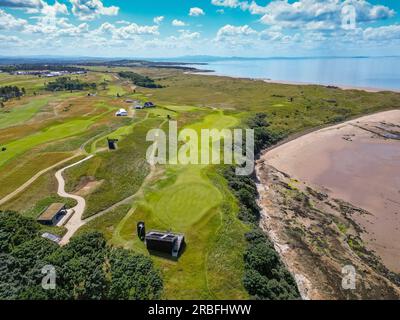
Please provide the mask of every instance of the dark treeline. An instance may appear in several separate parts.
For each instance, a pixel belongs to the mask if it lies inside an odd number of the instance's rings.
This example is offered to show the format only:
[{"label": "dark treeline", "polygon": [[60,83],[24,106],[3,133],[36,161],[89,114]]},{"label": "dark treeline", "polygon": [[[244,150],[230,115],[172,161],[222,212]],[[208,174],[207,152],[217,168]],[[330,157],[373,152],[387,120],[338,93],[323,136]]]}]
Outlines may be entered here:
[{"label": "dark treeline", "polygon": [[19,87],[15,86],[3,86],[5,87],[0,87],[0,101],[6,101],[13,98],[19,98],[25,94],[25,89],[23,88],[20,89]]},{"label": "dark treeline", "polygon": [[[0,299],[29,299],[33,300],[46,299],[157,299],[161,296],[163,285],[159,271],[155,269],[150,258],[121,248],[114,248],[109,246],[101,233],[89,233],[73,238],[68,245],[61,247],[49,240],[40,237],[40,226],[33,219],[27,218],[13,212],[0,212]],[[42,280],[45,275],[41,269],[46,266],[54,266],[56,273],[55,289],[42,289]]]},{"label": "dark treeline", "polygon": [[[245,271],[243,282],[246,289],[253,298],[257,299],[285,300],[292,299],[299,299],[300,295],[295,281],[282,262],[272,243],[259,227],[260,209],[256,201],[258,194],[256,185],[253,178],[249,176],[242,176],[236,175],[234,166],[230,166],[223,169],[223,174],[227,181],[230,188],[238,200],[239,204],[239,209],[238,218],[252,227],[252,231],[245,234],[245,238],[248,243],[247,247],[244,253]],[[278,142],[283,137],[268,130],[269,125],[265,114],[256,114],[248,120],[247,125],[251,128],[255,130],[255,154],[258,154],[263,148],[268,147]]]},{"label": "dark treeline", "polygon": [[60,77],[62,78],[58,78],[54,81],[50,82],[46,84],[45,89],[51,91],[66,91],[81,90],[96,89],[97,86],[96,83],[88,83],[82,82],[78,79],[72,79],[69,77]]},{"label": "dark treeline", "polygon": [[119,72],[118,75],[122,78],[129,79],[134,84],[138,86],[149,88],[162,88],[162,86],[158,84],[156,84],[154,80],[146,76],[141,75],[134,72],[130,72],[128,71],[126,72]]},{"label": "dark treeline", "polygon": [[25,71],[65,71],[72,72],[85,71],[85,69],[84,68],[65,65],[53,64],[16,64],[14,65],[7,65],[1,66],[0,64],[0,70],[4,72],[8,72]]}]

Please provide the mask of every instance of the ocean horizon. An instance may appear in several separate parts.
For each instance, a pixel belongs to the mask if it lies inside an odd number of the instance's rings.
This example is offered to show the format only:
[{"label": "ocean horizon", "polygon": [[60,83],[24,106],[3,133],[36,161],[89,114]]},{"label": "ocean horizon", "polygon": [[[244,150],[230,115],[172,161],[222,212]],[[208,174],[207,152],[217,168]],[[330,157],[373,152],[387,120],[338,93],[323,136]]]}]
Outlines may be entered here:
[{"label": "ocean horizon", "polygon": [[[211,70],[208,74],[216,75],[247,78],[262,79],[279,82],[299,83],[350,87],[354,87],[400,91],[400,57],[395,56],[393,57],[328,57],[274,58],[256,59],[234,58],[223,60],[211,61],[207,59],[196,61],[207,63],[201,69]],[[199,68],[199,66],[194,64],[193,68]]]}]

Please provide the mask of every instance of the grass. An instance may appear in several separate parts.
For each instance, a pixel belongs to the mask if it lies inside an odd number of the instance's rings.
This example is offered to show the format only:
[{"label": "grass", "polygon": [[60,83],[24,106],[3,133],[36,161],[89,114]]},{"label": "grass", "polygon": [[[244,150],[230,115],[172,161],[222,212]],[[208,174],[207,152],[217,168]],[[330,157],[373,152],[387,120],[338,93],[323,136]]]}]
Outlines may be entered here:
[{"label": "grass", "polygon": [[50,153],[46,152],[34,151],[36,152],[31,152],[19,158],[19,162],[6,164],[4,168],[0,173],[0,179],[2,186],[0,190],[0,199],[19,187],[32,177],[36,173],[61,161],[62,160],[72,156],[72,153],[64,152],[54,152]]},{"label": "grass", "polygon": [[[111,242],[116,245],[121,245],[142,253],[148,254],[143,244],[136,236],[136,222],[145,220],[147,229],[168,230],[185,233],[187,246],[183,254],[177,262],[161,257],[154,257],[156,264],[161,268],[164,278],[165,298],[188,299],[210,299],[214,298],[237,299],[247,297],[241,283],[243,269],[242,250],[245,246],[243,234],[246,227],[235,218],[235,213],[225,209],[235,205],[224,184],[217,187],[207,174],[212,171],[212,167],[192,166],[172,166],[167,169],[166,176],[148,189],[145,196],[130,213],[118,224]],[[226,268],[233,273],[221,273],[221,268]],[[228,254],[222,251],[229,248]],[[222,179],[216,175],[214,179]]]},{"label": "grass", "polygon": [[[101,181],[100,185],[85,197],[87,203],[86,218],[135,194],[134,199],[87,223],[78,234],[95,230],[103,232],[110,243],[149,255],[144,245],[136,236],[136,222],[145,221],[147,229],[171,230],[185,233],[187,247],[180,259],[176,261],[160,256],[151,256],[163,273],[165,289],[164,299],[247,299],[248,295],[243,287],[243,255],[246,245],[243,235],[249,228],[237,219],[238,205],[223,177],[218,174],[217,166],[193,165],[159,166],[150,180],[145,179],[151,170],[144,158],[149,144],[145,140],[148,130],[159,127],[168,115],[177,120],[179,129],[190,128],[199,133],[202,129],[222,129],[243,126],[247,117],[257,112],[265,112],[272,131],[288,134],[362,114],[388,109],[400,106],[400,95],[393,93],[369,93],[358,91],[346,91],[316,86],[299,86],[272,84],[260,81],[196,75],[185,75],[175,70],[142,69],[134,71],[149,75],[166,87],[159,89],[136,88],[136,93],[117,100],[116,93],[125,94],[128,89],[104,67],[93,67],[97,72],[86,75],[84,79],[94,81],[106,78],[110,82],[107,90],[94,97],[79,97],[71,102],[66,92],[62,108],[66,106],[69,112],[61,112],[51,121],[36,121],[37,116],[29,117],[23,113],[9,121],[16,121],[17,125],[2,131],[7,135],[7,151],[0,154],[0,183],[10,190],[39,169],[77,149],[87,140],[86,150],[97,154],[93,158],[65,172],[68,191],[77,191],[85,181]],[[41,177],[25,191],[1,207],[20,211],[24,215],[36,217],[45,206],[54,201],[66,201],[56,196],[57,184],[52,170]],[[128,96],[143,101],[153,101],[159,108],[136,111],[134,120],[106,116],[113,110],[127,105],[122,101]],[[18,82],[27,86],[30,92],[40,87],[42,82],[31,77],[14,79],[0,74],[0,83]],[[119,139],[117,151],[102,151],[106,136]],[[14,112],[28,107],[17,102]],[[358,244],[350,238],[349,245],[358,249]],[[54,233],[61,234],[64,230],[55,228]],[[113,68],[115,72],[131,68]],[[30,118],[30,127],[22,125]],[[51,95],[60,99],[61,94],[55,93]],[[338,226],[342,233],[346,231],[342,226]]]},{"label": "grass", "polygon": [[50,127],[37,133],[15,141],[5,144],[7,150],[1,153],[0,162],[0,168],[8,161],[15,157],[36,146],[52,141],[59,139],[65,138],[69,136],[77,135],[86,131],[89,126],[95,122],[90,119],[86,120],[73,120],[66,123],[61,124]]},{"label": "grass", "polygon": [[106,103],[102,103],[95,106],[99,109],[106,108],[107,111],[89,118],[76,119],[68,121],[64,123],[53,125],[42,130],[36,133],[14,141],[5,144],[6,150],[1,153],[0,162],[0,169],[8,161],[21,154],[35,147],[49,142],[66,138],[72,136],[76,136],[84,132],[101,117],[108,113],[112,109]]},{"label": "grass", "polygon": [[[241,281],[243,274],[243,262],[242,255],[245,245],[243,234],[248,228],[236,218],[237,206],[224,181],[214,170],[213,166],[195,165],[184,166],[178,165],[169,165],[163,178],[158,178],[155,184],[144,189],[144,197],[135,201],[133,208],[121,221],[114,230],[111,243],[129,248],[142,253],[148,254],[143,244],[135,234],[137,221],[145,221],[148,229],[170,230],[184,233],[187,245],[185,251],[178,261],[172,261],[163,257],[154,257],[157,265],[161,268],[164,278],[165,298],[188,299],[242,299],[248,297],[242,285]],[[231,116],[226,116],[221,112],[216,112],[206,116],[202,121],[185,126],[198,131],[203,128],[226,128],[235,124],[239,121]],[[229,269],[229,273],[220,271]]]},{"label": "grass", "polygon": [[43,107],[50,101],[49,97],[41,97],[38,99],[33,99],[27,103],[17,108],[13,108],[10,112],[4,113],[0,113],[0,129],[6,128],[12,126],[22,123],[30,119]]},{"label": "grass", "polygon": [[118,144],[119,148],[114,152],[103,152],[98,154],[93,158],[81,164],[66,171],[67,190],[72,191],[78,186],[79,182],[88,177],[92,177],[98,181],[103,181],[100,187],[86,197],[87,204],[87,208],[84,215],[88,217],[132,195],[138,190],[149,171],[149,167],[145,159],[147,147],[151,144],[144,141],[148,130],[156,127],[161,123],[159,119],[146,119],[135,125],[133,132],[129,134]]},{"label": "grass", "polygon": [[125,95],[127,93],[123,86],[116,84],[109,84],[108,86],[107,95],[115,97],[119,94],[121,96]]},{"label": "grass", "polygon": [[76,235],[78,235],[89,232],[96,231],[102,232],[107,240],[111,240],[114,232],[115,228],[118,224],[126,215],[131,208],[131,205],[121,205],[106,214],[96,218],[89,222],[79,229]]}]

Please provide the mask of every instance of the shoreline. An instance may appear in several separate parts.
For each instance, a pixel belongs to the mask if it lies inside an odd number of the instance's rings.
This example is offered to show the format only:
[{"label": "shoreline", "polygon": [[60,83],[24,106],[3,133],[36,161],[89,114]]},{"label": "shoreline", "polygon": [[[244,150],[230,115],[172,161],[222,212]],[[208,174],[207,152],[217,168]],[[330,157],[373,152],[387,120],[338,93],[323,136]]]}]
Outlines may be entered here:
[{"label": "shoreline", "polygon": [[388,92],[400,93],[400,89],[391,89],[372,87],[354,86],[350,85],[336,84],[324,84],[308,82],[304,82],[284,80],[275,80],[267,78],[256,78],[240,76],[236,76],[220,74],[217,73],[213,70],[199,70],[197,71],[190,71],[184,72],[184,74],[197,75],[203,75],[210,76],[223,77],[235,79],[240,79],[258,81],[264,81],[265,83],[276,84],[290,85],[305,86],[319,86],[327,88],[332,87],[330,88],[335,88],[343,90],[356,90],[363,91],[371,93]]},{"label": "shoreline", "polygon": [[[398,108],[362,116],[336,124],[331,125],[300,133],[295,137],[290,137],[279,144],[262,151],[256,163],[258,169],[265,163],[319,190],[323,190],[333,198],[343,200],[369,212],[372,216],[355,216],[354,221],[365,229],[364,239],[370,249],[376,251],[388,267],[397,273],[400,266],[391,260],[396,246],[391,246],[392,240],[382,230],[390,230],[390,233],[396,233],[396,224],[400,222],[396,217],[398,209],[391,201],[396,198],[396,182],[388,179],[393,182],[387,186],[385,178],[391,176],[388,168],[395,168],[396,162],[389,162],[394,155],[394,140],[382,138],[374,138],[369,131],[361,128],[362,124],[373,123],[380,123],[388,121],[398,121],[400,113]],[[318,162],[313,163],[312,157],[319,156]],[[380,161],[386,161],[386,166],[379,166]],[[378,168],[373,172],[368,171],[369,167]],[[303,156],[297,156],[300,150],[304,152]],[[373,189],[367,186],[376,183]],[[367,170],[370,176],[364,175]],[[384,149],[388,152],[386,158]],[[377,188],[382,192],[376,193]],[[362,190],[352,192],[351,190]],[[325,144],[320,143],[325,140]]]}]

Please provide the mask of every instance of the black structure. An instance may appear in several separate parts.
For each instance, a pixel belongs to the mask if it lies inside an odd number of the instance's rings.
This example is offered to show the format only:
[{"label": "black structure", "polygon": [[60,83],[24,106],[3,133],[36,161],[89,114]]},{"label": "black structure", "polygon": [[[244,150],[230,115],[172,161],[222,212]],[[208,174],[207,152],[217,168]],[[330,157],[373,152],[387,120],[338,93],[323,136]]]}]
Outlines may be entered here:
[{"label": "black structure", "polygon": [[141,221],[137,223],[137,234],[140,240],[143,241],[145,240],[145,235],[146,237],[145,230],[145,223]]},{"label": "black structure", "polygon": [[184,236],[183,234],[176,234],[169,232],[151,231],[146,234],[145,239],[146,246],[149,251],[154,250],[152,251],[156,251],[163,252],[169,254],[173,257],[178,257],[184,247],[185,243]]},{"label": "black structure", "polygon": [[155,107],[155,104],[151,102],[145,102],[144,105],[145,108],[151,108]]},{"label": "black structure", "polygon": [[118,142],[118,139],[111,139],[107,138],[108,146],[109,150],[116,150],[116,142]]}]

